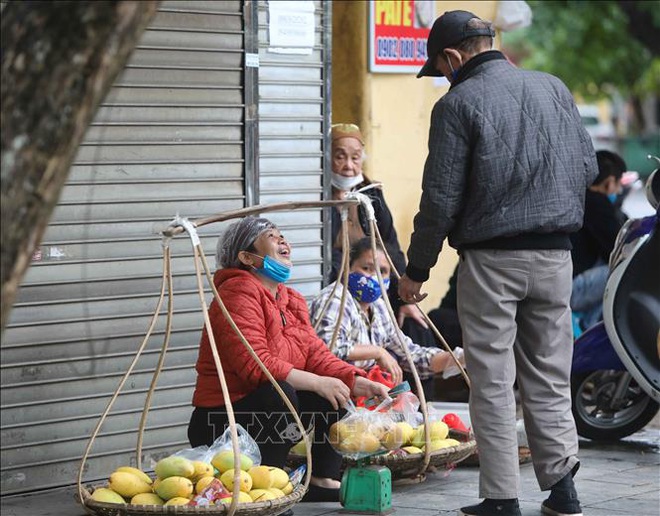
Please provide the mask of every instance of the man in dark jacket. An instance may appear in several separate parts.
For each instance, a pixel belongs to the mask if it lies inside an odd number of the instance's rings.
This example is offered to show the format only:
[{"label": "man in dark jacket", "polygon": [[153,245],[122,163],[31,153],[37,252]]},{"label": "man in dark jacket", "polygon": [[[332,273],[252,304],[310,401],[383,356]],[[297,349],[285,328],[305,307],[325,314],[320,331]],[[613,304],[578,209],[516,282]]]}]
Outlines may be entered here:
[{"label": "man in dark jacket", "polygon": [[418,75],[445,76],[452,83],[449,92],[435,104],[431,118],[429,151],[424,171],[421,199],[407,256],[409,262],[398,289],[404,302],[420,302],[426,295],[420,291],[438,257],[445,236],[459,252],[458,307],[468,371],[471,377],[470,410],[479,449],[481,503],[460,509],[463,515],[520,515],[518,456],[513,385],[517,378],[535,472],[541,489],[552,491],[542,506],[543,513],[577,515],[582,513],[572,477],[579,467],[577,437],[572,416],[569,380],[572,354],[570,235],[582,225],[585,191],[597,175],[594,149],[582,124],[571,94],[559,79],[544,73],[521,70],[510,64],[500,52],[491,50],[494,33],[491,24],[466,11],[450,11],[436,20],[428,38],[428,60]]},{"label": "man in dark jacket", "polygon": [[616,153],[600,149],[596,154],[598,163],[599,175],[586,192],[584,219],[583,227],[571,236],[571,240],[573,248],[571,252],[573,265],[573,285],[571,299],[571,308],[579,314],[581,328],[585,330],[602,319],[602,303],[609,270],[608,265],[609,257],[614,247],[615,241],[625,216],[616,205],[617,197],[622,188],[621,180],[626,168],[625,161]]}]

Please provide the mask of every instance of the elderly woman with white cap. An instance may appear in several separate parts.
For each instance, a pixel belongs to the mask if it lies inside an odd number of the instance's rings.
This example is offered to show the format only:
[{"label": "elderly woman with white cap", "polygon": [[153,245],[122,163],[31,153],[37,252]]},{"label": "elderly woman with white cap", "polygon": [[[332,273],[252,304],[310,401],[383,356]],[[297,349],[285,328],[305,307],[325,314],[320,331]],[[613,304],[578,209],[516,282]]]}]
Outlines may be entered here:
[{"label": "elderly woman with white cap", "polygon": [[[373,184],[377,186],[364,192],[371,199],[377,226],[385,247],[397,271],[402,274],[406,267],[406,261],[398,240],[392,215],[386,203],[380,183],[373,183],[363,172],[363,165],[365,157],[364,139],[359,127],[351,123],[338,123],[332,125],[331,131],[332,171],[331,181],[333,199],[343,199],[347,192],[358,190]],[[415,342],[424,347],[437,347],[438,343],[419,311],[414,305],[404,303],[399,297],[397,291],[397,278],[393,273],[388,296],[403,332]],[[348,221],[349,243],[351,247],[364,238],[370,235],[368,222],[364,211],[356,206],[351,206],[348,213]],[[340,211],[332,209],[332,270],[329,278],[331,282],[337,280],[342,254],[342,243]],[[424,387],[427,397],[433,397],[433,382],[431,378]],[[405,375],[407,380],[412,380],[411,376]]]},{"label": "elderly woman with white cap", "polygon": [[[219,267],[214,276],[214,283],[233,320],[297,409],[306,427],[313,421],[315,434],[312,449],[312,478],[306,501],[338,501],[339,475],[341,458],[332,448],[326,438],[329,425],[340,418],[340,409],[352,396],[387,396],[386,388],[365,378],[363,371],[335,357],[317,336],[310,324],[306,303],[302,295],[284,285],[291,272],[291,247],[275,225],[265,218],[247,217],[232,224],[219,240],[217,258]],[[237,422],[252,434],[260,448],[263,464],[282,468],[293,442],[282,436],[293,419],[285,416],[289,410],[231,327],[214,299],[209,312],[217,349],[220,356]],[[204,328],[196,368],[198,375],[193,398],[194,410],[187,430],[191,446],[209,445],[221,434],[228,422],[224,401],[207,333]]]}]

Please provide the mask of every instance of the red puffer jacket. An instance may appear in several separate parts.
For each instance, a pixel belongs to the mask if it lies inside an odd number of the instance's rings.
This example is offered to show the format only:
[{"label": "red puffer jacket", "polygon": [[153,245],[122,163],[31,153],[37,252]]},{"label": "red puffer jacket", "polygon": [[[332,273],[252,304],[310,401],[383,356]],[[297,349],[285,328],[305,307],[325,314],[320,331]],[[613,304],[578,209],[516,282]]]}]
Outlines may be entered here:
[{"label": "red puffer jacket", "polygon": [[[310,324],[307,306],[303,297],[297,292],[280,284],[275,298],[252,273],[238,269],[222,269],[215,273],[214,282],[221,298],[239,329],[276,380],[284,381],[293,368],[340,379],[352,389],[356,374],[364,376],[365,372],[337,358],[331,353],[326,345],[316,334]],[[268,380],[226,320],[215,299],[210,305],[209,314],[213,332],[232,402],[239,400]],[[196,369],[198,374],[193,400],[193,406],[211,408],[225,405],[206,329],[203,329]]]}]

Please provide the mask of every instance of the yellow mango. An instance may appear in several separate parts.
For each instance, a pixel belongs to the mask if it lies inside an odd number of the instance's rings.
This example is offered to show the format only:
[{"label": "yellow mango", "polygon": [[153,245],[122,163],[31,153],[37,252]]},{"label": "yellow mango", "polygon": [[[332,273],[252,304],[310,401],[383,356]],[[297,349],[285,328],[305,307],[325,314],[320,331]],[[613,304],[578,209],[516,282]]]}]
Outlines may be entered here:
[{"label": "yellow mango", "polygon": [[[232,450],[223,450],[215,455],[211,460],[212,465],[222,474],[228,470],[234,468],[234,455]],[[253,462],[247,455],[241,454],[239,458],[240,470],[247,471],[253,466]]]},{"label": "yellow mango", "polygon": [[142,493],[136,495],[131,499],[130,503],[133,505],[150,505],[161,506],[166,502],[157,495],[153,493]]},{"label": "yellow mango", "polygon": [[293,484],[289,481],[285,487],[281,489],[284,495],[287,495],[293,492]]},{"label": "yellow mango", "polygon": [[392,450],[400,448],[405,441],[404,429],[398,426],[394,426],[387,431],[386,431],[381,440],[382,445],[388,450]]},{"label": "yellow mango", "polygon": [[209,463],[204,462],[200,461],[192,461],[194,468],[194,472],[190,479],[195,483],[202,478],[207,477],[214,477],[214,467]]},{"label": "yellow mango", "polygon": [[297,443],[292,447],[290,451],[292,454],[299,455],[306,455],[306,449],[305,442],[301,440],[301,441]]},{"label": "yellow mango", "polygon": [[408,445],[410,444],[414,434],[414,428],[407,422],[395,422],[396,426],[400,428],[403,434],[403,445]]},{"label": "yellow mango", "polygon": [[[241,492],[249,493],[252,488],[252,477],[245,471],[241,470],[239,473],[239,479],[240,483],[239,488]],[[233,492],[234,484],[234,469],[229,469],[221,475],[220,479],[222,483],[229,492]]]},{"label": "yellow mango", "polygon": [[151,477],[142,471],[140,469],[128,466],[123,466],[116,469],[115,471],[126,472],[131,473],[135,475],[147,483],[152,485],[152,481]]},{"label": "yellow mango", "polygon": [[126,503],[122,496],[116,492],[108,488],[98,488],[94,490],[91,496],[91,499],[98,502],[121,504]]},{"label": "yellow mango", "polygon": [[[238,497],[238,503],[253,503],[253,501],[249,494],[246,492],[240,491]],[[230,496],[219,500],[223,503],[230,504],[232,499],[232,497]]]},{"label": "yellow mango", "polygon": [[271,487],[274,487],[278,489],[283,489],[289,482],[289,477],[287,473],[283,470],[279,468],[273,467],[269,467],[272,479],[272,483]]},{"label": "yellow mango", "polygon": [[195,472],[195,467],[192,462],[184,457],[176,456],[170,456],[160,460],[156,465],[155,472],[159,479],[164,479],[175,476],[189,478],[193,476]]},{"label": "yellow mango", "polygon": [[271,487],[266,490],[274,494],[276,498],[284,497],[285,495],[285,493],[281,490],[277,488]]},{"label": "yellow mango", "polygon": [[199,479],[195,486],[195,493],[199,494],[216,478],[212,476],[210,477],[203,477]]},{"label": "yellow mango", "polygon": [[163,479],[156,488],[156,494],[164,500],[169,500],[173,498],[180,497],[184,498],[190,496],[193,492],[193,485],[191,481],[184,477],[174,476]]},{"label": "yellow mango", "polygon": [[419,454],[423,453],[423,450],[421,448],[414,446],[406,446],[402,448],[405,451],[409,454]]},{"label": "yellow mango", "polygon": [[270,470],[267,466],[254,466],[248,470],[248,474],[252,477],[252,489],[267,489],[271,487],[273,483],[273,481]]},{"label": "yellow mango", "polygon": [[190,499],[185,497],[174,497],[165,502],[164,506],[185,505],[187,505],[190,501]]},{"label": "yellow mango", "polygon": [[110,475],[109,482],[109,488],[124,497],[129,499],[136,495],[136,494],[152,492],[152,486],[133,474],[128,472],[116,471]]},{"label": "yellow mango", "polygon": [[273,500],[277,497],[273,493],[265,489],[255,489],[248,492],[253,502],[258,502],[270,500]]}]

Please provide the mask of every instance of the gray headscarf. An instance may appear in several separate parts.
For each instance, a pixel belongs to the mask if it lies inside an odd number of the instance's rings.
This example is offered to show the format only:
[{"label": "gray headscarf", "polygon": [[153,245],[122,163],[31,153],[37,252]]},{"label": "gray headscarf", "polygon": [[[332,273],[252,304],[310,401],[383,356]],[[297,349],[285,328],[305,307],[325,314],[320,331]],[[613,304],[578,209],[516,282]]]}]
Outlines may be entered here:
[{"label": "gray headscarf", "polygon": [[264,218],[248,216],[230,225],[219,239],[217,244],[216,261],[217,268],[241,268],[242,264],[238,257],[239,252],[247,250],[264,231],[278,228],[275,224]]}]

